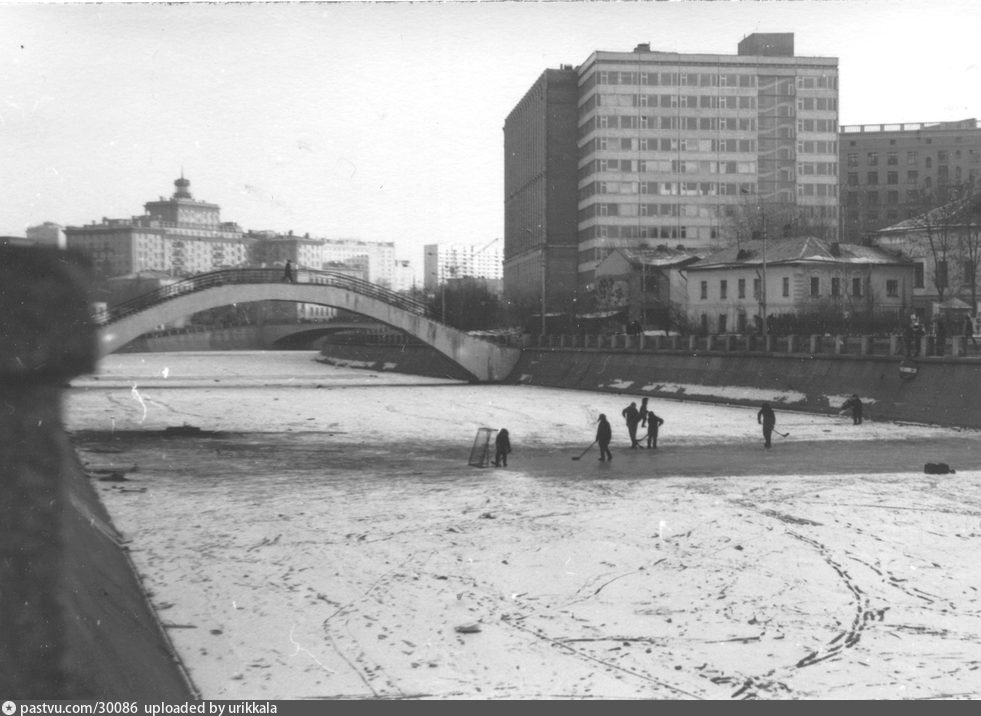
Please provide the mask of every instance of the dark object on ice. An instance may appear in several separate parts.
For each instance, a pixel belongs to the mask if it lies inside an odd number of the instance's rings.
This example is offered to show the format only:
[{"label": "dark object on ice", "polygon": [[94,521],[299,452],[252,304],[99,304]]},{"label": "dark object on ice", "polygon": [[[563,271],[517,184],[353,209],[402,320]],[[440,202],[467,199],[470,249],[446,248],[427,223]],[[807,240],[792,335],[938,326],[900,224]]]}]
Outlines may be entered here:
[{"label": "dark object on ice", "polygon": [[955,470],[945,463],[929,463],[929,462],[924,465],[924,472],[927,474],[956,474]]},{"label": "dark object on ice", "polygon": [[97,478],[99,481],[106,482],[120,482],[129,481],[129,480],[122,471],[113,471]]},{"label": "dark object on ice", "polygon": [[165,434],[188,435],[201,435],[201,428],[194,426],[186,424],[176,427],[173,426],[165,428]]},{"label": "dark object on ice", "polygon": [[473,623],[469,624],[460,625],[455,627],[455,631],[459,633],[477,633],[481,631],[479,624]]}]

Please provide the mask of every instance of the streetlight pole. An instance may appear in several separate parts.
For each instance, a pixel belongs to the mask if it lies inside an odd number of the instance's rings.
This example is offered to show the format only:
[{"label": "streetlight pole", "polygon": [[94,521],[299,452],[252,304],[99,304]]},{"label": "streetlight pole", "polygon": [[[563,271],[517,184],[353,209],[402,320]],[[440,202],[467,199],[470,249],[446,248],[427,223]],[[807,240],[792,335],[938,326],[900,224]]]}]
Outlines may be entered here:
[{"label": "streetlight pole", "polygon": [[763,240],[762,255],[761,296],[762,326],[762,333],[765,342],[768,334],[767,317],[766,269],[767,267],[767,258],[766,254],[767,246],[767,237],[765,213],[762,213],[762,242]]},{"label": "streetlight pole", "polygon": [[546,319],[546,293],[547,271],[547,247],[543,241],[541,249],[542,258],[541,263],[541,335],[546,335],[547,326]]}]

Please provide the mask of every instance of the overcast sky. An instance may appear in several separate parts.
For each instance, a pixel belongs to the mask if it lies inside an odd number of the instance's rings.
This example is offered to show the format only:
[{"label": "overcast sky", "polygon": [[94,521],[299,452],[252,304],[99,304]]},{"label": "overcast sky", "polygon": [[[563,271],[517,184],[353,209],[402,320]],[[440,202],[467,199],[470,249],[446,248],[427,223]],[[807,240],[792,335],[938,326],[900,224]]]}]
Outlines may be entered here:
[{"label": "overcast sky", "polygon": [[595,50],[629,51],[643,41],[656,50],[735,54],[738,41],[751,32],[794,32],[797,55],[839,57],[841,124],[953,120],[981,116],[981,2],[974,0],[888,0],[689,2],[458,2],[210,4],[0,4],[0,177],[5,195],[0,203],[0,235],[23,236],[26,227],[49,220],[68,226],[142,214],[144,202],[173,193],[173,181],[183,170],[195,198],[220,204],[222,218],[247,228],[396,242],[396,254],[421,265],[423,243],[484,243],[503,235],[503,124],[508,113],[545,69],[580,64]]}]

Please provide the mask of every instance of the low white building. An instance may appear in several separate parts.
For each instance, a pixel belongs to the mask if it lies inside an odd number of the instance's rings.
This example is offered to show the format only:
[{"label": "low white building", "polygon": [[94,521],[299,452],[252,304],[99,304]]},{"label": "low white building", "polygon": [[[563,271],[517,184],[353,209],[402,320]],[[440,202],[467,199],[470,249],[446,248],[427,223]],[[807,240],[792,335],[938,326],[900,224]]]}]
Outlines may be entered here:
[{"label": "low white building", "polygon": [[688,317],[694,329],[709,333],[731,333],[757,330],[763,316],[798,315],[821,310],[837,310],[843,315],[894,315],[898,318],[911,307],[914,278],[914,264],[896,254],[877,247],[829,242],[812,237],[767,241],[753,241],[717,252],[688,267]]}]

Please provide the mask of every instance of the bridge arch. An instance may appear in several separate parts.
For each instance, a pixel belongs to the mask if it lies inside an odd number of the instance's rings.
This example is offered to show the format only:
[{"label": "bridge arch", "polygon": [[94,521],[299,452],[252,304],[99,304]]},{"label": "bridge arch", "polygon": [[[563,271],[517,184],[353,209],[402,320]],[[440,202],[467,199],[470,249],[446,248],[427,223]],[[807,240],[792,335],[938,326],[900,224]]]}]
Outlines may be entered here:
[{"label": "bridge arch", "polygon": [[403,331],[431,346],[467,371],[475,381],[494,382],[505,379],[517,362],[521,350],[479,339],[430,318],[425,304],[371,283],[343,274],[325,271],[299,271],[296,283],[283,282],[279,269],[228,269],[199,275],[155,290],[127,302],[96,313],[94,317],[98,331],[99,356],[108,355],[157,326],[203,310],[236,303],[270,300],[318,304],[342,309],[368,317]]}]

